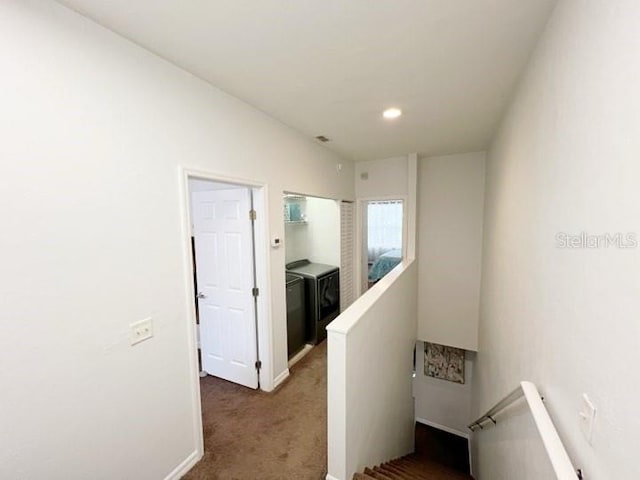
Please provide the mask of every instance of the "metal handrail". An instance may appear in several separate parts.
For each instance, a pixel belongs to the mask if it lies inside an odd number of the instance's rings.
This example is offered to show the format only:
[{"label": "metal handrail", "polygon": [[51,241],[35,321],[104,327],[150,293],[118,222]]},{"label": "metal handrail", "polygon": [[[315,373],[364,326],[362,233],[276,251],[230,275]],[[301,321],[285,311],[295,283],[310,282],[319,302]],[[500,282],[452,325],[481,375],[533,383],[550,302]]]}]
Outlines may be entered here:
[{"label": "metal handrail", "polygon": [[498,423],[495,418],[497,414],[522,397],[525,397],[542,440],[558,480],[569,480],[582,479],[582,471],[575,469],[544,405],[543,400],[534,384],[523,380],[518,387],[507,395],[477,420],[467,426],[472,430],[483,429],[485,425]]}]

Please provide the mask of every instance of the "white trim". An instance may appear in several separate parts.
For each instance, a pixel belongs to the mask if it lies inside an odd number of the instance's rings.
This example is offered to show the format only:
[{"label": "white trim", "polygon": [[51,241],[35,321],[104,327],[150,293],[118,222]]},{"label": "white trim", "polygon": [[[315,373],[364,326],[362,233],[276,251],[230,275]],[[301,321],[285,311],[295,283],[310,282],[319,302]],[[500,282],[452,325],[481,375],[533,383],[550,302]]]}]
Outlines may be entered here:
[{"label": "white trim", "polygon": [[280,374],[274,379],[273,385],[273,389],[275,389],[278,387],[289,377],[290,373],[288,368],[287,368]]},{"label": "white trim", "polygon": [[495,424],[497,415],[503,412],[512,404],[524,396],[528,405],[548,456],[557,478],[564,480],[572,480],[576,478],[576,471],[544,404],[537,388],[531,381],[521,381],[518,387],[504,397],[483,415],[468,426],[473,432],[477,432],[476,428],[489,424],[488,420]]},{"label": "white trim", "polygon": [[190,207],[188,176],[183,167],[179,167],[179,190],[180,196],[179,201],[181,208],[182,224],[184,277],[183,282],[186,297],[186,321],[189,362],[189,368],[193,417],[192,416],[195,452],[198,459],[204,455],[204,439],[200,387],[200,373],[197,349],[198,327],[195,321],[195,304],[191,299],[195,298],[192,263]]},{"label": "white trim", "polygon": [[288,368],[290,368],[298,362],[303,358],[313,349],[313,345],[309,344],[305,344],[303,348],[291,358],[288,362]]},{"label": "white trim", "polygon": [[417,153],[408,154],[408,190],[407,200],[405,208],[406,224],[406,250],[405,257],[413,259],[416,257],[417,229],[417,192],[418,170],[418,162]]},{"label": "white trim", "polygon": [[573,465],[543,402],[542,398],[534,384],[528,381],[522,381],[521,387],[532,414],[534,420],[539,433],[550,460],[558,479],[571,479],[576,477],[576,470]]},{"label": "white trim", "polygon": [[355,301],[358,280],[356,276],[356,246],[357,242],[356,231],[356,215],[357,203],[343,200],[338,202],[340,214],[340,307],[342,312]]},{"label": "white trim", "polygon": [[[249,179],[227,176],[220,174],[191,169],[181,166],[180,169],[183,180],[183,215],[186,216],[185,223],[188,229],[185,238],[187,245],[187,255],[191,254],[190,234],[191,230],[189,187],[188,182],[190,178],[198,179],[243,186],[252,190],[254,195],[254,208],[258,213],[255,225],[255,235],[256,247],[255,251],[256,273],[256,283],[261,293],[258,297],[257,303],[258,325],[258,346],[262,367],[259,373],[260,388],[267,392],[273,390],[273,372],[274,358],[272,334],[272,323],[270,305],[270,261],[270,257],[267,247],[268,210],[267,205],[268,192],[267,185],[261,182]],[[185,265],[190,298],[194,297],[191,261],[191,256],[187,257]],[[194,305],[189,305],[189,319],[195,319],[195,309]],[[198,404],[200,403],[198,382]],[[201,419],[199,427],[202,431]]]},{"label": "white trim", "polygon": [[439,424],[422,418],[416,417],[416,422],[432,427],[457,436],[462,437],[468,440],[470,439],[469,433],[461,432],[452,428],[444,426]]},{"label": "white trim", "polygon": [[326,480],[340,480],[335,477],[329,474],[326,475]]},{"label": "white trim", "polygon": [[[268,230],[268,190],[266,184],[248,179],[234,178],[214,173],[191,169],[179,165],[179,201],[181,209],[183,246],[183,267],[185,294],[187,299],[185,312],[189,361],[189,366],[195,450],[174,472],[180,471],[180,475],[173,477],[173,471],[167,479],[178,478],[192,467],[204,454],[204,439],[200,390],[200,375],[197,352],[198,344],[198,334],[195,319],[195,303],[189,300],[195,298],[192,264],[191,223],[189,178],[194,178],[245,186],[252,189],[254,194],[254,208],[259,212],[255,230],[256,247],[255,252],[257,286],[260,290],[257,303],[258,321],[258,344],[262,365],[259,375],[261,388],[267,392],[273,389],[273,371],[274,357],[272,335],[273,326],[270,305],[270,257],[267,246]],[[185,471],[179,470],[184,465]]]},{"label": "white trim", "polygon": [[254,209],[257,213],[257,217],[254,223],[255,253],[256,285],[260,291],[257,300],[258,333],[259,360],[263,363],[259,375],[261,389],[266,392],[273,390],[274,386],[273,375],[274,377],[273,367],[275,363],[274,358],[273,325],[271,317],[271,285],[269,273],[271,269],[270,263],[271,257],[269,249],[268,232],[269,219],[268,212],[268,187],[264,185],[260,187],[252,187],[253,195]]},{"label": "white trim", "polygon": [[202,457],[204,453],[195,450],[183,461],[172,471],[166,476],[164,480],[178,480],[188,472]]},{"label": "white trim", "polygon": [[403,263],[407,260],[408,234],[408,218],[407,211],[409,199],[405,193],[401,195],[391,195],[371,197],[360,197],[356,199],[356,210],[355,214],[356,224],[356,247],[355,251],[356,261],[356,269],[355,273],[356,277],[356,300],[367,290],[365,280],[365,270],[364,265],[366,261],[364,245],[365,245],[365,234],[363,222],[365,218],[364,211],[365,202],[374,201],[401,200],[403,205],[402,247],[403,255]]},{"label": "white trim", "polygon": [[396,278],[400,276],[416,261],[409,259],[397,265],[366,292],[362,295],[350,306],[327,326],[327,332],[333,332],[345,335],[357,324],[359,320],[377,301],[380,296],[395,282]]},{"label": "white trim", "polygon": [[181,170],[186,177],[197,178],[195,179],[207,180],[222,183],[228,183],[249,188],[254,187],[264,187],[266,183],[250,179],[238,177],[232,177],[214,172],[200,170],[188,168],[181,166]]}]

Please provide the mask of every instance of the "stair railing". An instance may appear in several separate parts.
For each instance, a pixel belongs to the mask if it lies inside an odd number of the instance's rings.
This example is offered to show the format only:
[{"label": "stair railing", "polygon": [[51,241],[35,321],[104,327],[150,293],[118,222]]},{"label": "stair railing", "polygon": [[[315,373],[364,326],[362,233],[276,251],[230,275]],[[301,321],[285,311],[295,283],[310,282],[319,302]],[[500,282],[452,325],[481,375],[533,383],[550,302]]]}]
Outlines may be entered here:
[{"label": "stair railing", "polygon": [[583,479],[581,469],[576,470],[573,465],[562,442],[543,402],[544,398],[540,396],[536,387],[532,382],[522,381],[516,389],[507,395],[484,414],[475,421],[467,426],[473,432],[483,429],[486,425],[497,424],[496,416],[507,407],[524,396],[527,402],[537,428],[558,480],[568,480]]}]

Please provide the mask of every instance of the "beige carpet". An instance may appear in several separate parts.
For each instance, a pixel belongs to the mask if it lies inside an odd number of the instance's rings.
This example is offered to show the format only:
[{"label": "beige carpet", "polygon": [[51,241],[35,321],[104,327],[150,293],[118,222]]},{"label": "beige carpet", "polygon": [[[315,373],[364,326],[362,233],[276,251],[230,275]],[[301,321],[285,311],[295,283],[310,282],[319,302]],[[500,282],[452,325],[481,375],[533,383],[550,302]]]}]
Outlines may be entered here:
[{"label": "beige carpet", "polygon": [[201,388],[205,442],[205,456],[184,478],[190,480],[284,480],[288,479],[307,480],[323,480],[326,475],[327,452],[326,411],[326,341],[292,367],[289,379],[275,392],[267,393],[253,390],[209,376],[201,379]]}]

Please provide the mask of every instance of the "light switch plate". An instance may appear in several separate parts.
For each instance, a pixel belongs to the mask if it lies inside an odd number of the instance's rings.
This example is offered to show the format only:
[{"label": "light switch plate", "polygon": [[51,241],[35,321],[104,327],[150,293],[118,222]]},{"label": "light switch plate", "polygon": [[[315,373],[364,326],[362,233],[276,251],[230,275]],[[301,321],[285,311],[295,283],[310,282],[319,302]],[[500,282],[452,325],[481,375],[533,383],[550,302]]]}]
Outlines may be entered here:
[{"label": "light switch plate", "polygon": [[593,434],[593,428],[595,420],[596,413],[596,409],[595,407],[588,397],[587,394],[583,394],[582,399],[582,404],[581,409],[579,413],[581,428],[586,439],[591,445]]},{"label": "light switch plate", "polygon": [[131,341],[131,345],[134,345],[150,338],[153,337],[153,329],[152,318],[150,317],[143,320],[130,324]]}]

